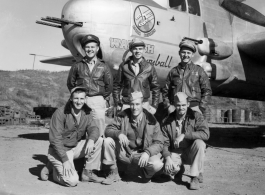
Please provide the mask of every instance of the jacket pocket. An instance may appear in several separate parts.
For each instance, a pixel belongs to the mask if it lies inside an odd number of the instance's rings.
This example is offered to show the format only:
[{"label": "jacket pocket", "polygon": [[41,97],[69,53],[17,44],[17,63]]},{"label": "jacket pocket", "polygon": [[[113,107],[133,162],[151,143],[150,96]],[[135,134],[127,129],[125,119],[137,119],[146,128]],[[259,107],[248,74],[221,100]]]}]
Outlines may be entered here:
[{"label": "jacket pocket", "polygon": [[201,91],[200,87],[192,87],[192,97],[196,97],[200,99],[201,97]]},{"label": "jacket pocket", "polygon": [[98,89],[98,92],[103,92],[104,94],[105,90],[105,83],[103,81],[99,80],[97,81],[96,81]]},{"label": "jacket pocket", "polygon": [[97,67],[94,73],[93,77],[94,79],[98,79],[101,78],[102,75],[104,70],[104,67]]}]

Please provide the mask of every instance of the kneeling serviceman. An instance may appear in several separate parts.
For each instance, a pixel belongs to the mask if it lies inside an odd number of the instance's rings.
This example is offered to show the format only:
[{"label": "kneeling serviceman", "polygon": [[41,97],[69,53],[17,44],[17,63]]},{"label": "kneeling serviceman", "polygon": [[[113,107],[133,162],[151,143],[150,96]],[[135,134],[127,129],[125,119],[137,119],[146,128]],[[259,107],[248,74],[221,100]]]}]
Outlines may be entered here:
[{"label": "kneeling serviceman", "polygon": [[163,136],[159,124],[156,120],[153,115],[143,108],[143,96],[142,92],[134,92],[129,96],[130,108],[127,109],[119,113],[115,119],[114,123],[107,126],[105,133],[106,138],[104,141],[104,158],[103,163],[109,166],[110,172],[107,178],[101,183],[106,184],[111,184],[120,179],[118,173],[116,158],[122,162],[128,165],[136,162],[141,169],[143,182],[148,182],[154,174],[163,168],[163,163],[161,159],[161,152],[163,148]]},{"label": "kneeling serviceman", "polygon": [[105,179],[96,176],[95,171],[100,169],[101,165],[101,150],[103,142],[103,138],[100,135],[99,128],[96,126],[91,113],[91,109],[85,104],[86,94],[86,89],[82,87],[76,87],[71,90],[70,102],[69,100],[66,105],[56,110],[52,117],[50,124],[49,138],[50,144],[48,152],[48,164],[41,170],[41,180],[48,180],[48,175],[52,170],[54,181],[62,185],[74,187],[79,183],[79,178],[73,162],[74,159],[85,157],[86,160],[82,174],[82,181],[88,181],[100,183]]},{"label": "kneeling serviceman", "polygon": [[164,136],[164,141],[163,156],[165,159],[165,168],[164,172],[168,175],[173,179],[182,168],[182,172],[184,168],[182,163],[191,165],[190,171],[191,179],[190,185],[190,189],[196,190],[199,189],[199,183],[203,183],[203,175],[202,177],[203,170],[206,145],[204,141],[209,139],[209,134],[210,136],[208,125],[204,118],[200,113],[189,108],[188,96],[182,92],[177,92],[174,97],[174,103],[176,108],[175,112],[173,112],[163,121],[162,128],[162,132]]}]

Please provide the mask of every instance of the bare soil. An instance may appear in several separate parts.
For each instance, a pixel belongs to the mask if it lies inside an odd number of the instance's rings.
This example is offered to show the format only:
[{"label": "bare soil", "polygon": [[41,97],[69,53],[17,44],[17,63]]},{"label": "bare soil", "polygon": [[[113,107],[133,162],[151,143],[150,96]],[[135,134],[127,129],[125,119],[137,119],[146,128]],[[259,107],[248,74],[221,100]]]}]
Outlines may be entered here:
[{"label": "bare soil", "polygon": [[188,189],[190,180],[189,173],[189,166],[185,165],[186,170],[181,182],[167,181],[154,181],[144,184],[139,182],[136,175],[126,177],[121,181],[109,186],[91,183],[84,183],[80,182],[78,186],[73,188],[69,188],[61,186],[55,183],[51,179],[47,181],[40,181],[39,174],[47,159],[46,156],[49,143],[48,138],[48,129],[38,127],[20,126],[10,126],[0,127],[0,194],[21,195],[34,195],[38,194],[53,195],[87,195],[91,194],[128,195],[144,194],[149,195],[155,194],[157,195],[161,194],[165,195],[170,194],[194,194],[213,195],[218,194],[241,195],[261,195],[265,194],[265,126],[216,125],[210,124],[211,138],[207,143],[212,146],[207,148],[204,175],[204,183],[200,185],[200,189],[196,191],[192,191]]}]

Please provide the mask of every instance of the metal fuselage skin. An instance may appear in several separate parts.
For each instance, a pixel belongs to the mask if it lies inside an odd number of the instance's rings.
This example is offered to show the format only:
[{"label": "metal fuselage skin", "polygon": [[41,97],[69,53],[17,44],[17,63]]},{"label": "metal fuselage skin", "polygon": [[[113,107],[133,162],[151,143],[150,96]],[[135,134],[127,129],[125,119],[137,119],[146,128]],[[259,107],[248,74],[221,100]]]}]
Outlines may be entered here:
[{"label": "metal fuselage skin", "polygon": [[[265,67],[264,63],[265,59],[260,51],[259,56],[252,55],[246,50],[254,51],[255,47],[259,49],[263,49],[265,44],[260,44],[265,41],[265,36],[259,41],[251,39],[252,35],[258,37],[265,31],[264,28],[250,23],[233,16],[225,10],[219,6],[219,0],[200,0],[200,16],[189,13],[188,6],[186,11],[180,11],[170,8],[166,0],[164,0],[164,6],[160,6],[163,0],[157,0],[160,5],[148,0],[139,1],[113,0],[72,0],[67,2],[62,11],[62,18],[71,21],[84,23],[82,27],[75,26],[70,24],[63,25],[62,29],[65,40],[64,46],[68,48],[71,52],[76,61],[82,60],[84,53],[79,43],[80,38],[87,34],[93,34],[99,37],[101,42],[101,48],[104,60],[113,70],[117,70],[122,61],[132,54],[128,50],[128,43],[135,37],[141,38],[146,44],[146,50],[144,56],[149,62],[155,66],[162,86],[169,71],[180,62],[179,53],[179,44],[183,37],[190,37],[195,39],[208,38],[225,43],[232,51],[232,55],[228,56],[223,59],[216,59],[206,55],[201,55],[197,52],[194,57],[193,61],[203,67],[210,77],[211,84],[213,91],[213,95],[246,99],[261,100],[265,100]],[[261,5],[265,4],[261,1]]]}]

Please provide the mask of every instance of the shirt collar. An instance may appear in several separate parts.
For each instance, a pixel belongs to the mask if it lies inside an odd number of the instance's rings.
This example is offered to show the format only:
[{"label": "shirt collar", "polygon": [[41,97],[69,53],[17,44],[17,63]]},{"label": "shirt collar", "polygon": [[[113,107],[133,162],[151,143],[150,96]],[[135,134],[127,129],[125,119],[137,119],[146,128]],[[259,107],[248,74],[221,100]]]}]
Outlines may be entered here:
[{"label": "shirt collar", "polygon": [[134,63],[133,58],[131,60],[131,65],[134,65],[139,64],[139,66],[142,61],[144,59],[142,58],[137,62],[139,63]]},{"label": "shirt collar", "polygon": [[132,117],[132,122],[136,124],[138,124],[142,121],[143,117],[143,112],[140,114],[135,118]]},{"label": "shirt collar", "polygon": [[186,113],[182,119],[177,119],[177,118],[176,116],[175,120],[179,126],[180,126],[182,122],[186,120],[187,112]]},{"label": "shirt collar", "polygon": [[95,65],[97,62],[97,58],[95,55],[94,58],[93,58],[89,61],[85,58],[84,57],[84,62],[87,64]]}]

